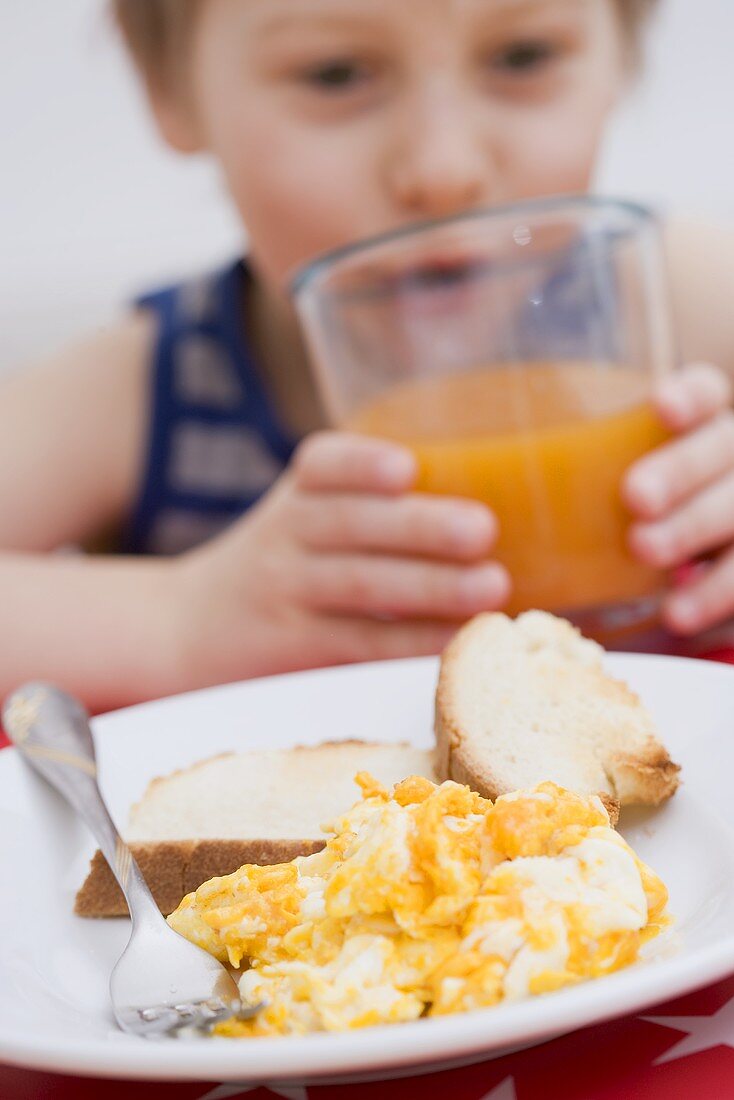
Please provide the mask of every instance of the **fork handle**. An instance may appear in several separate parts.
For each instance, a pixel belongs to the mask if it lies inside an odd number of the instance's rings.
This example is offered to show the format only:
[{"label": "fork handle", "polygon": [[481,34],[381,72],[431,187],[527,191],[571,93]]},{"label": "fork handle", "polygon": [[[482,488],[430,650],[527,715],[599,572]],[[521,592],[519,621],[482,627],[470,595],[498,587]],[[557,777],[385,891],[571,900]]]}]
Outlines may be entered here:
[{"label": "fork handle", "polygon": [[62,795],[89,827],[123,892],[134,924],[163,919],[135,860],[113,822],[99,789],[94,743],[87,712],[77,700],[53,685],[39,682],[26,684],[6,699],[3,709],[3,724],[9,738],[31,767]]}]

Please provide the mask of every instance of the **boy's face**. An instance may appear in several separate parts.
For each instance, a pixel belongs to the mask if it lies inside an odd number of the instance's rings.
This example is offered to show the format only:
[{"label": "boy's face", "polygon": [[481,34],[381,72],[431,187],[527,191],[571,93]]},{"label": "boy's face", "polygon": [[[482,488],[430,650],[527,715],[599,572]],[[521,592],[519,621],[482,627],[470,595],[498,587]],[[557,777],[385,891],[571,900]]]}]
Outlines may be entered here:
[{"label": "boy's face", "polygon": [[606,116],[619,93],[624,74],[622,43],[612,0],[204,0],[192,47],[190,111],[181,103],[163,103],[175,140],[184,147],[207,147],[217,158],[248,233],[252,257],[271,286],[283,287],[295,268],[323,251],[416,220],[539,195],[587,190]]}]

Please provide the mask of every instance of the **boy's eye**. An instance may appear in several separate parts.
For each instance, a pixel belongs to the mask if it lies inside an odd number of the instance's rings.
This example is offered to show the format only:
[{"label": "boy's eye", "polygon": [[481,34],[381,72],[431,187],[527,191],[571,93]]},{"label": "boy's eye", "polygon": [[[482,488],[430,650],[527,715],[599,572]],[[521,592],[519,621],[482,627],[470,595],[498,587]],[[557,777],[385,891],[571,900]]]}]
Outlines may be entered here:
[{"label": "boy's eye", "polygon": [[548,42],[527,40],[514,43],[493,56],[491,63],[493,69],[506,73],[515,74],[528,73],[543,67],[555,57],[557,52],[553,45]]},{"label": "boy's eye", "polygon": [[304,81],[318,90],[331,91],[349,90],[358,86],[368,78],[369,74],[366,66],[346,59],[337,59],[316,65],[306,70],[303,76]]}]

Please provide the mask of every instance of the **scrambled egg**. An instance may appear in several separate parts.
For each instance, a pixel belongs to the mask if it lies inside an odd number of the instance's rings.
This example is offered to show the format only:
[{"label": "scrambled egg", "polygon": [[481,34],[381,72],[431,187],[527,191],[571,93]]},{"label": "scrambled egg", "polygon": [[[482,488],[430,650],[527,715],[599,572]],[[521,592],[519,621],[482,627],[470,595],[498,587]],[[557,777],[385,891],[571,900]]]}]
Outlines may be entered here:
[{"label": "scrambled egg", "polygon": [[666,924],[667,890],[612,828],[600,799],[576,795],[549,782],[490,801],[451,780],[439,785],[414,776],[397,785],[391,794],[366,774],[359,775],[363,799],[327,828],[333,835],[322,852],[275,866],[246,865],[231,875],[210,880],[184,899],[168,920],[173,928],[226,963],[245,968],[239,980],[244,1000],[267,1004],[253,1021],[227,1021],[216,1029],[221,1036],[279,1035],[338,1030],[469,1010],[538,994],[612,972],[635,961],[642,943]]}]

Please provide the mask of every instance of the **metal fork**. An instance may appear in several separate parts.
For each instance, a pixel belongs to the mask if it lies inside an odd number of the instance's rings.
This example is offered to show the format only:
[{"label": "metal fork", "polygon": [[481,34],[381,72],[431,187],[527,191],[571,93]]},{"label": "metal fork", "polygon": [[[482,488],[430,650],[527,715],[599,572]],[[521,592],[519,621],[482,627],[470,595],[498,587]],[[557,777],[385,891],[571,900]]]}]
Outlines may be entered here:
[{"label": "metal fork", "polygon": [[217,960],[173,931],[162,917],[135,860],[114,825],[98,787],[94,743],[86,711],[79,702],[51,684],[33,683],[21,687],[4,702],[3,721],[7,734],[28,763],[68,801],[92,831],[125,896],[132,920],[132,932],[127,946],[110,976],[110,991],[114,1015],[122,1030],[143,1036],[157,1036],[186,1027],[208,1030],[213,1024],[235,1015],[245,1018],[254,1015],[261,1006],[243,1007],[235,980]]}]

